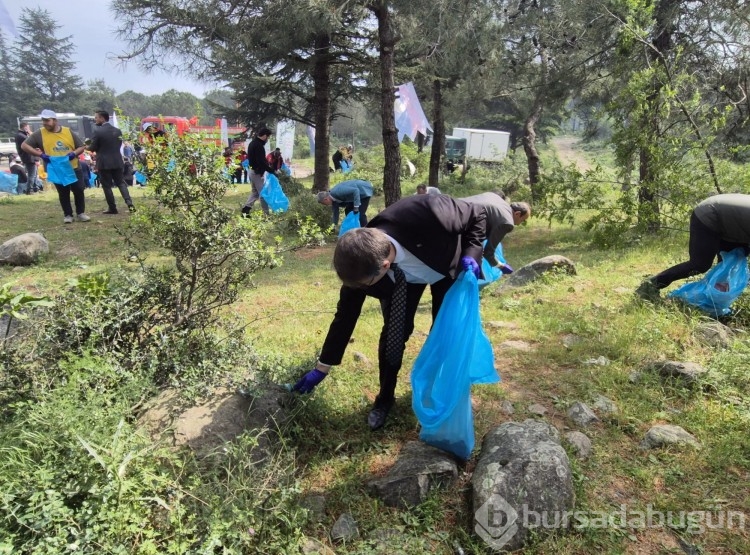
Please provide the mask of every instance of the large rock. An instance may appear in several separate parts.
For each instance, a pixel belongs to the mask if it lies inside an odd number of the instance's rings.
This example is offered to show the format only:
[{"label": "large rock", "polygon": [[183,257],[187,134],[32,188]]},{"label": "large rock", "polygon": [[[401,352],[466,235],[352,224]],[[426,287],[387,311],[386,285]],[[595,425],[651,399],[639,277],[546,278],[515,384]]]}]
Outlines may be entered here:
[{"label": "large rock", "polygon": [[531,535],[550,533],[558,528],[565,528],[569,524],[563,516],[565,512],[574,509],[575,500],[570,463],[567,454],[560,444],[559,434],[556,429],[545,422],[527,420],[522,423],[511,422],[500,425],[485,436],[479,460],[472,477],[473,499],[473,508],[475,512],[475,531],[493,552],[510,551],[521,548]]},{"label": "large rock", "polygon": [[16,266],[26,266],[36,263],[40,257],[49,253],[49,244],[42,234],[36,233],[26,233],[10,239],[0,246],[0,264],[6,264]]},{"label": "large rock", "polygon": [[214,396],[202,404],[184,410],[180,408],[179,396],[172,390],[165,391],[151,403],[140,419],[140,423],[154,436],[159,437],[169,433],[174,446],[190,446],[200,458],[218,452],[219,448],[246,431],[258,434],[258,444],[251,454],[253,460],[260,461],[274,451],[275,433],[286,422],[288,415],[283,407],[284,401],[290,393],[276,385],[252,395],[243,395],[227,389],[220,389],[215,392]]},{"label": "large rock", "polygon": [[726,348],[730,346],[734,338],[734,333],[731,328],[719,322],[714,321],[700,322],[695,329],[695,334],[701,341],[710,346],[718,348]]},{"label": "large rock", "polygon": [[706,373],[706,369],[696,363],[690,362],[668,361],[653,362],[649,368],[655,371],[664,377],[671,378],[677,378],[682,380],[688,384],[693,384],[701,379]]},{"label": "large rock", "polygon": [[576,275],[576,271],[574,263],[569,259],[560,255],[551,255],[534,261],[524,266],[509,276],[508,279],[502,280],[500,289],[510,287],[516,287],[523,286],[536,280],[543,275],[551,271],[559,271],[571,275]]},{"label": "large rock", "polygon": [[423,443],[413,441],[405,444],[400,453],[397,461],[385,477],[373,480],[368,483],[371,494],[379,498],[388,506],[403,508],[415,506],[424,501],[432,490],[439,487],[448,487],[457,477],[458,473],[456,461],[451,455],[446,452]]},{"label": "large rock", "polygon": [[697,448],[701,447],[700,442],[691,434],[679,426],[666,424],[660,424],[651,427],[641,442],[640,447],[646,450],[674,445],[678,446],[687,445]]}]

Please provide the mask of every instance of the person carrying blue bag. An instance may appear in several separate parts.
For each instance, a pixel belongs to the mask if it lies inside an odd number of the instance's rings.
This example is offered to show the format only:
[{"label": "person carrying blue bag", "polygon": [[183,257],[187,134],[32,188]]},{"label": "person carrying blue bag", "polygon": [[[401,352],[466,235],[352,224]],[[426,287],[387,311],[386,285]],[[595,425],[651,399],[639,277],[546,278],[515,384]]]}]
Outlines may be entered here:
[{"label": "person carrying blue bag", "polygon": [[265,127],[258,130],[255,137],[251,140],[247,150],[247,158],[250,169],[249,174],[252,190],[241,210],[243,216],[248,216],[255,202],[259,200],[263,214],[269,214],[269,208],[265,199],[261,197],[261,192],[265,184],[264,173],[274,174],[276,170],[268,164],[265,152],[265,146],[272,132]]},{"label": "person carrying blue bag", "polygon": [[722,194],[709,197],[695,207],[690,217],[689,236],[689,260],[673,266],[643,281],[636,291],[636,295],[646,300],[658,300],[660,290],[666,288],[675,281],[705,273],[710,269],[720,252],[728,252],[741,247],[746,257],[750,250],[750,195],[742,194]]},{"label": "person carrying blue bag", "polygon": [[51,110],[45,109],[40,116],[42,120],[42,128],[29,135],[21,146],[25,152],[40,157],[45,165],[49,181],[53,183],[58,193],[59,201],[64,213],[64,224],[73,223],[73,211],[70,200],[70,194],[73,193],[75,204],[77,219],[82,222],[90,222],[90,217],[85,214],[85,198],[84,193],[85,185],[78,158],[83,153],[85,146],[80,137],[67,127],[61,126],[58,122],[56,113]]},{"label": "person carrying blue bag", "polygon": [[414,328],[414,320],[421,297],[428,283],[431,288],[433,321],[437,316],[444,297],[462,270],[471,272],[475,277],[481,277],[480,263],[487,216],[483,208],[445,195],[417,195],[404,198],[384,209],[365,226],[351,230],[338,239],[333,258],[334,269],[342,282],[338,304],[316,365],[294,385],[293,390],[300,393],[310,393],[326,377],[333,366],[341,363],[367,296],[380,300],[383,322],[378,349],[380,391],[366,420],[371,430],[382,428],[395,401],[395,389],[406,343]]},{"label": "person carrying blue bag", "polygon": [[484,246],[483,254],[484,258],[492,268],[498,268],[504,274],[513,273],[513,268],[504,261],[499,261],[496,255],[498,247],[506,235],[514,230],[515,226],[524,224],[531,214],[531,209],[529,204],[525,202],[518,202],[508,203],[499,192],[488,192],[462,198],[464,201],[484,207],[487,215],[487,240]]},{"label": "person carrying blue bag", "polygon": [[345,215],[349,215],[351,211],[359,214],[360,226],[363,227],[367,225],[368,221],[366,213],[373,193],[373,187],[370,182],[363,180],[348,180],[339,183],[329,191],[322,191],[317,194],[317,199],[319,203],[332,207],[333,224],[338,226],[340,207],[344,207]]}]

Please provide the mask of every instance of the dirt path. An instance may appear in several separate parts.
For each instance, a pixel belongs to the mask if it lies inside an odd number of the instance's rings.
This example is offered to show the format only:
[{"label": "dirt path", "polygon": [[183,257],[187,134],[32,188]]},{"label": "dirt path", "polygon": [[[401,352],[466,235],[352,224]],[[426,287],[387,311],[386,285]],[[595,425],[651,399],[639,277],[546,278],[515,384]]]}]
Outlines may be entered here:
[{"label": "dirt path", "polygon": [[588,160],[585,154],[577,147],[580,138],[571,136],[560,136],[552,139],[552,144],[557,152],[560,162],[565,166],[572,164],[576,165],[580,171],[584,172],[592,168],[592,164]]}]

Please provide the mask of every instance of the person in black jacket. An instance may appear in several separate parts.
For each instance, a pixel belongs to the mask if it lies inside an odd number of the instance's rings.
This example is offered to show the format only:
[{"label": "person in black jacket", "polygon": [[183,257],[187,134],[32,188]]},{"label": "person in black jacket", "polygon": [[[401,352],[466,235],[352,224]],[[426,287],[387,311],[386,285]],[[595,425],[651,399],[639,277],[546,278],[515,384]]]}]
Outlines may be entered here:
[{"label": "person in black jacket", "polygon": [[[338,238],[332,264],[343,283],[334,318],[330,326],[316,366],[302,377],[292,389],[300,393],[310,393],[327,375],[332,366],[340,364],[361,313],[366,296],[380,300],[383,322],[378,349],[380,389],[368,418],[368,426],[374,431],[382,427],[394,403],[397,378],[401,365],[405,345],[414,328],[414,319],[422,295],[428,283],[431,289],[433,322],[437,315],[446,293],[462,270],[481,276],[482,243],[486,233],[486,213],[485,208],[443,195],[415,195],[402,199],[383,210],[364,227],[351,230]],[[395,335],[391,333],[393,308],[402,275],[405,280],[405,298]]]},{"label": "person in black jacket", "polygon": [[[16,151],[24,167],[27,178],[25,182],[23,191],[19,190],[19,194],[24,193],[29,195],[32,191],[32,187],[36,193],[37,169],[38,158],[23,150],[21,146],[29,136],[30,132],[30,127],[28,123],[22,123],[15,137]],[[20,180],[19,185],[20,188]]]},{"label": "person in black jacket", "polygon": [[336,151],[332,156],[332,160],[334,167],[334,171],[337,171],[342,169],[341,163],[344,158],[341,148],[340,148],[336,150]]},{"label": "person in black jacket", "polygon": [[96,160],[97,174],[103,190],[108,207],[102,214],[112,215],[118,213],[115,198],[111,188],[117,187],[129,210],[134,213],[135,209],[123,176],[124,165],[122,155],[120,151],[122,144],[122,131],[109,123],[109,112],[99,109],[95,114],[96,127],[88,150],[96,153]]},{"label": "person in black jacket", "polygon": [[272,132],[266,128],[262,128],[256,133],[256,137],[249,143],[247,154],[250,170],[250,175],[252,191],[242,209],[242,214],[245,215],[249,214],[254,204],[259,198],[262,210],[266,214],[270,213],[268,205],[264,199],[260,197],[260,192],[263,188],[264,182],[264,172],[275,173],[274,169],[269,165],[266,159],[265,146]]}]

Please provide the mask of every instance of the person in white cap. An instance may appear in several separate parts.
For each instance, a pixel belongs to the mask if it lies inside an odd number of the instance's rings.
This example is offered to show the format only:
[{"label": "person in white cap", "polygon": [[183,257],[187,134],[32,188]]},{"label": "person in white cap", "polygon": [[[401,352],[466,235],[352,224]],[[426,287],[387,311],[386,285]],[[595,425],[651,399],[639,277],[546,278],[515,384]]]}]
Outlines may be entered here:
[{"label": "person in white cap", "polygon": [[[84,182],[82,172],[78,162],[78,156],[83,153],[85,146],[81,138],[70,129],[59,124],[56,113],[52,110],[44,109],[40,115],[43,127],[30,135],[22,145],[24,151],[41,158],[48,172],[48,178],[55,186],[64,215],[64,223],[73,223],[73,212],[69,194],[73,192],[77,218],[81,222],[91,221],[89,216],[85,212]],[[72,168],[75,178],[65,179],[69,183],[55,182],[63,180],[50,174],[50,164],[58,166],[65,163],[62,157],[67,157],[67,162]]]}]

